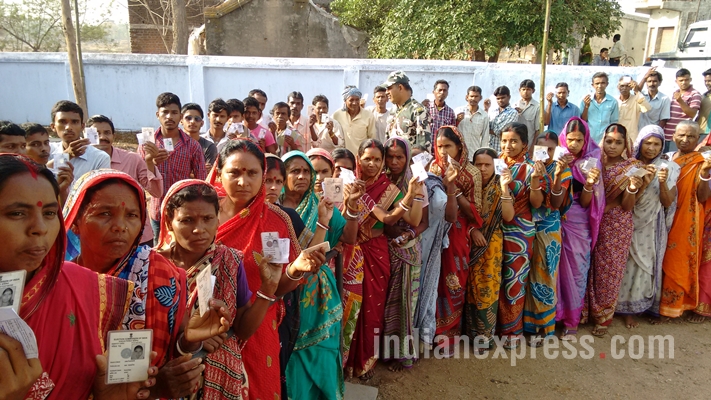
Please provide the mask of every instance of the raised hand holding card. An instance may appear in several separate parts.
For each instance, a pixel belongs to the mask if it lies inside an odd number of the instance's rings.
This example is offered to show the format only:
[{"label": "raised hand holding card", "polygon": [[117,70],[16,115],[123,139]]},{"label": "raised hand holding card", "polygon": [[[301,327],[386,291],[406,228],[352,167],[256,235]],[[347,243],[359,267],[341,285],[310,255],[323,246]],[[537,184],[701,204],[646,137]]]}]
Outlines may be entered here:
[{"label": "raised hand holding card", "polygon": [[155,129],[151,127],[143,127],[142,129],[142,133],[144,137],[144,142],[156,143],[155,142]]},{"label": "raised hand holding card", "polygon": [[213,295],[212,282],[211,278],[212,276],[211,272],[212,268],[211,264],[208,264],[197,276],[196,280],[198,293],[198,304],[199,308],[200,316],[203,316],[209,309],[209,302]]},{"label": "raised hand holding card", "polygon": [[414,176],[418,177],[418,181],[422,182],[427,179],[428,175],[424,168],[425,167],[421,164],[416,162],[411,165],[411,169]]},{"label": "raised hand holding card", "polygon": [[85,134],[85,138],[89,140],[91,145],[96,145],[100,143],[97,129],[94,127],[87,127],[84,132]]},{"label": "raised hand holding card", "polygon": [[549,149],[545,146],[541,146],[536,145],[534,148],[533,160],[536,161],[541,161],[545,162],[549,159],[548,150]]},{"label": "raised hand holding card", "polygon": [[422,165],[423,167],[427,165],[432,159],[432,155],[428,152],[424,152],[412,157],[412,159],[413,163],[417,163]]},{"label": "raised hand holding card", "polygon": [[555,148],[553,159],[554,161],[558,161],[560,158],[569,153],[565,148],[559,146]]},{"label": "raised hand holding card", "polygon": [[173,140],[170,138],[164,138],[163,140],[163,144],[166,151],[170,152],[174,151],[174,149]]},{"label": "raised hand holding card", "polygon": [[344,185],[347,184],[351,184],[355,182],[356,178],[352,170],[341,168],[340,173],[340,177],[343,181]]},{"label": "raised hand holding card", "polygon": [[498,158],[494,159],[494,164],[495,172],[498,176],[502,174],[504,170],[508,169],[508,167],[506,163],[501,159]]},{"label": "raised hand holding card", "polygon": [[148,377],[148,369],[150,366],[150,356],[152,348],[152,330],[146,329],[147,330],[110,331],[108,334],[108,362],[106,374],[106,384],[113,384],[145,381]]},{"label": "raised hand holding card", "polygon": [[323,188],[325,198],[332,202],[341,203],[343,202],[343,187],[344,183],[341,178],[325,178]]}]

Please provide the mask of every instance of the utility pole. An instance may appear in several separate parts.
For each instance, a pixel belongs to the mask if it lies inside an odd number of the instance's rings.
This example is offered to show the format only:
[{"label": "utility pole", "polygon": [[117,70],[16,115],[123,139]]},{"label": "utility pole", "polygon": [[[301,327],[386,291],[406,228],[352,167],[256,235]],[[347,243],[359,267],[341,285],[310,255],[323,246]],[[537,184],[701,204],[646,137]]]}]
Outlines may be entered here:
[{"label": "utility pole", "polygon": [[87,113],[87,105],[85,91],[83,90],[84,86],[77,51],[77,41],[76,32],[74,28],[72,20],[70,0],[61,0],[62,16],[62,24],[65,37],[68,58],[70,66],[70,72],[72,80],[72,84],[76,102],[81,106],[86,117]]},{"label": "utility pole", "polygon": [[547,55],[548,51],[548,37],[550,22],[551,4],[551,0],[546,0],[546,8],[542,47],[540,55],[541,57],[541,74],[539,90],[539,98],[540,110],[539,119],[541,131],[543,131],[545,124],[545,100],[546,92],[545,88]]},{"label": "utility pole", "polygon": [[[86,92],[85,77],[83,65],[83,59],[81,43],[81,24],[79,16],[79,5],[78,0],[74,0],[74,4],[76,24],[76,33],[77,55],[78,62],[81,79],[81,90],[86,98]],[[85,114],[88,115],[88,110],[86,106],[82,106],[84,108]]]}]

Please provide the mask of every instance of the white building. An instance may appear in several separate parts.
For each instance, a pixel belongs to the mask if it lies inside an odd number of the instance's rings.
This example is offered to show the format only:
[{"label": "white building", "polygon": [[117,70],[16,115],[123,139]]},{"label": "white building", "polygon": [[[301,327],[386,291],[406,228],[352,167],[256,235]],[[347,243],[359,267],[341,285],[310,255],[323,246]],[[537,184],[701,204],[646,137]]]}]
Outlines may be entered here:
[{"label": "white building", "polygon": [[643,0],[635,2],[635,12],[650,15],[646,36],[645,58],[653,54],[662,52],[675,51],[679,42],[683,39],[689,25],[695,22],[711,19],[711,0]]}]

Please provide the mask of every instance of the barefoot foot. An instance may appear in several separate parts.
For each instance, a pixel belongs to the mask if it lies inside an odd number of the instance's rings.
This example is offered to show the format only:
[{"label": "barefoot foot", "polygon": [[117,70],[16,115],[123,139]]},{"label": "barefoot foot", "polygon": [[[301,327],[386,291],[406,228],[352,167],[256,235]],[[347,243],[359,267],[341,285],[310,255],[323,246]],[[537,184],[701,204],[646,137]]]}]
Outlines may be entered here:
[{"label": "barefoot foot", "polygon": [[704,322],[705,320],[705,316],[700,315],[696,313],[692,313],[687,317],[687,321],[690,323],[696,324],[700,324]]},{"label": "barefoot foot", "polygon": [[639,325],[639,323],[635,320],[634,315],[630,314],[625,316],[625,323],[627,328],[630,329],[637,328]]}]

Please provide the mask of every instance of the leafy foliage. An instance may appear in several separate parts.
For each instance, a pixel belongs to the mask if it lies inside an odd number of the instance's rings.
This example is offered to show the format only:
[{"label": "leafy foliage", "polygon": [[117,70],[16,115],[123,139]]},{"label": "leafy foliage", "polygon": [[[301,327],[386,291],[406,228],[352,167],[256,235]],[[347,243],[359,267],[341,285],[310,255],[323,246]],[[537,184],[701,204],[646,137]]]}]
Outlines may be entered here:
[{"label": "leafy foliage", "polygon": [[[336,0],[330,5],[333,12],[345,23],[367,32],[371,38],[369,49],[371,57],[388,58],[470,59],[495,61],[502,47],[514,48],[532,45],[541,48],[545,13],[545,0],[443,0],[434,2],[405,0]],[[578,46],[584,37],[610,36],[619,25],[619,21],[623,14],[616,0],[553,0],[551,10],[551,27],[549,33],[549,49],[556,50]]]},{"label": "leafy foliage", "polygon": [[[0,0],[0,51],[58,52],[65,50],[65,42],[61,20],[61,0],[23,0],[19,2]],[[82,43],[109,43],[109,29],[105,24],[108,17],[108,11],[93,16],[100,20],[91,22],[81,21],[81,35]],[[86,16],[87,1],[79,1],[80,17]]]}]

